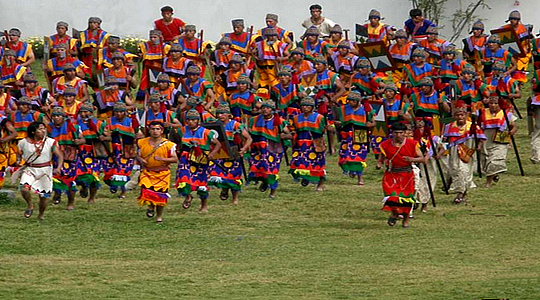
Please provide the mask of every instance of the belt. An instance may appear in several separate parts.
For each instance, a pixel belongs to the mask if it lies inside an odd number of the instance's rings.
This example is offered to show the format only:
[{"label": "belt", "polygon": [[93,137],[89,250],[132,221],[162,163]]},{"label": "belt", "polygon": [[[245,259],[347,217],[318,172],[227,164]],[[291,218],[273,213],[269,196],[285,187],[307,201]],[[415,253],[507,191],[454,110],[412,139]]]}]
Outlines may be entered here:
[{"label": "belt", "polygon": [[145,167],[143,168],[149,171],[159,172],[163,171],[167,171],[171,170],[167,167]]},{"label": "belt", "polygon": [[51,163],[49,162],[45,162],[47,163],[30,164],[29,167],[33,167],[38,168],[51,166]]},{"label": "belt", "polygon": [[390,169],[387,170],[387,171],[392,173],[407,172],[412,172],[412,166],[405,166],[403,167],[394,167]]}]

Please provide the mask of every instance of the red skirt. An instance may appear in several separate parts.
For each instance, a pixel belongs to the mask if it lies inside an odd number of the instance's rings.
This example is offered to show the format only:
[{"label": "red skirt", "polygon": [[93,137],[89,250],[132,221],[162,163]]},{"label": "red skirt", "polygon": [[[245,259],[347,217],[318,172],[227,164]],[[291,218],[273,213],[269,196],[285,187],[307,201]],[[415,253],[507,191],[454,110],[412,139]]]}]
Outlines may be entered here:
[{"label": "red skirt", "polygon": [[414,182],[414,174],[412,171],[408,172],[390,172],[386,171],[383,176],[382,184],[384,195],[384,204],[382,210],[389,211],[399,214],[409,214],[415,201],[414,196],[415,189]]}]

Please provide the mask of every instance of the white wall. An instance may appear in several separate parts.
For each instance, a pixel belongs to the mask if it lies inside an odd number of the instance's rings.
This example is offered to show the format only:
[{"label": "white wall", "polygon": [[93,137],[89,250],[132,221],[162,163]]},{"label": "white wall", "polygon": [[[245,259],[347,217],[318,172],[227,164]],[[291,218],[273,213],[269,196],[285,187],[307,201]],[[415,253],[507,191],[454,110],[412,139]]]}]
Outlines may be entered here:
[{"label": "white wall", "polygon": [[[102,29],[121,36],[131,35],[145,38],[149,29],[151,29],[153,20],[160,18],[160,7],[171,4],[175,9],[175,14],[189,24],[195,24],[205,30],[205,39],[218,40],[221,32],[231,31],[230,19],[244,17],[248,26],[252,24],[257,28],[264,26],[264,16],[269,12],[277,13],[280,17],[280,26],[295,32],[297,38],[303,31],[300,23],[309,16],[308,7],[315,2],[323,5],[323,14],[346,28],[353,28],[354,23],[364,23],[371,8],[377,8],[385,18],[384,22],[400,27],[407,18],[411,5],[409,0],[322,0],[274,0],[260,1],[234,0],[173,0],[169,1],[131,0],[118,0],[112,1],[92,0],[0,0],[0,29],[19,28],[23,31],[23,37],[48,35],[54,33],[56,21],[65,20],[73,27],[82,30],[86,28],[88,17],[97,15],[103,19]],[[515,0],[486,0],[493,9],[480,11],[480,16],[485,19],[486,28],[494,28],[504,23],[510,11],[517,8],[522,12],[523,23],[536,23],[535,33],[540,26],[540,0],[521,0],[519,6],[514,6]],[[473,0],[464,0],[460,1],[450,0],[445,14],[450,16],[460,2],[468,3]],[[449,36],[450,24],[443,24],[447,25],[441,34]]]}]

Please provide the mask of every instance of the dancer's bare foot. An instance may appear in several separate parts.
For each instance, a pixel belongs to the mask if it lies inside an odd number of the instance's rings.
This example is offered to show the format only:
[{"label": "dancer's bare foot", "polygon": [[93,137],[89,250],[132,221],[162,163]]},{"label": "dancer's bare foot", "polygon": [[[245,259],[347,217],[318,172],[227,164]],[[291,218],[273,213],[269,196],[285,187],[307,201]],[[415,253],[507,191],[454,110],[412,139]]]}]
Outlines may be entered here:
[{"label": "dancer's bare foot", "polygon": [[208,212],[208,200],[206,199],[201,199],[201,205],[200,212]]},{"label": "dancer's bare foot", "polygon": [[361,186],[365,185],[365,183],[363,175],[358,175],[358,185]]}]

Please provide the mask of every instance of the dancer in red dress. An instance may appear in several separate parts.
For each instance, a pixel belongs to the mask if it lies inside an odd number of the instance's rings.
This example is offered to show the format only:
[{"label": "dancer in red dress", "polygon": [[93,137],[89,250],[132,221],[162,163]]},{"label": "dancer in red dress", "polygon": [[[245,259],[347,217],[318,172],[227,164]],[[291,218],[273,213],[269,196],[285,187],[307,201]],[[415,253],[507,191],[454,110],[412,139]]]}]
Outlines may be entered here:
[{"label": "dancer in red dress", "polygon": [[381,168],[384,162],[386,169],[382,181],[383,192],[385,196],[383,201],[384,203],[382,210],[392,212],[388,219],[388,225],[394,226],[399,215],[403,215],[403,220],[402,227],[406,228],[409,227],[409,215],[415,201],[414,196],[415,189],[414,182],[414,174],[412,168],[412,162],[426,163],[427,157],[423,155],[418,142],[412,139],[407,139],[405,136],[406,126],[401,123],[395,123],[391,126],[392,134],[392,138],[385,141],[380,144],[381,154],[377,167]]}]

